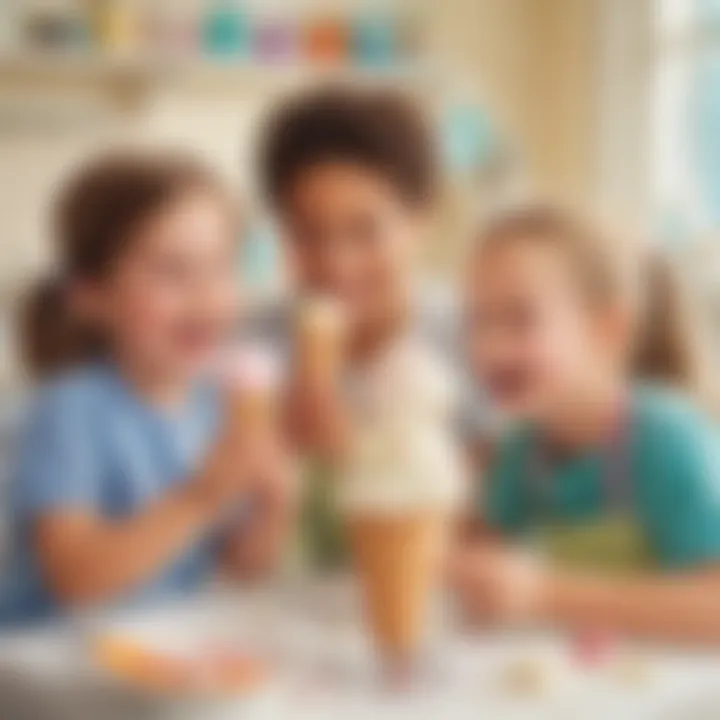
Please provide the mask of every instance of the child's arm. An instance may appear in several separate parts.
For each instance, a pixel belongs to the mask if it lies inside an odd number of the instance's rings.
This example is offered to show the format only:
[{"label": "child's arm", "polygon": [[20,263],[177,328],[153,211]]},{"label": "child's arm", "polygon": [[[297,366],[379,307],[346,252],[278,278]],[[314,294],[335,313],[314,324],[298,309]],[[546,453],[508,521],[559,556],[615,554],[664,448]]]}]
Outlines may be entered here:
[{"label": "child's arm", "polygon": [[230,573],[242,578],[255,577],[271,570],[280,562],[284,548],[295,518],[297,507],[297,471],[293,458],[282,452],[276,456],[275,461],[268,469],[268,473],[251,497],[251,503],[243,523],[228,534],[225,555],[225,563]]},{"label": "child's arm", "polygon": [[61,600],[73,605],[85,605],[110,599],[146,580],[183,552],[190,544],[210,528],[225,508],[243,493],[252,471],[246,448],[234,438],[229,436],[220,440],[195,478],[142,511],[126,519],[108,520],[86,509],[57,509],[38,516],[34,523],[36,549],[40,563],[52,588]]},{"label": "child's arm", "polygon": [[302,450],[313,452],[330,461],[340,463],[349,454],[354,434],[350,413],[339,391],[329,383],[325,386],[311,386],[298,380],[291,391],[288,412],[288,418],[291,434]]},{"label": "child's arm", "polygon": [[565,571],[551,571],[525,553],[505,547],[483,544],[456,550],[451,563],[451,580],[468,614],[473,618],[491,622],[514,623],[552,623],[573,628],[594,627],[606,628],[623,633],[669,640],[720,642],[720,569],[673,575],[652,574],[636,578],[617,578]]},{"label": "child's arm", "polygon": [[704,572],[670,576],[649,576],[642,578],[610,581],[606,578],[568,574],[552,574],[547,581],[544,614],[549,620],[572,626],[586,627],[590,625],[616,629],[635,635],[676,640],[720,642],[720,568]]}]

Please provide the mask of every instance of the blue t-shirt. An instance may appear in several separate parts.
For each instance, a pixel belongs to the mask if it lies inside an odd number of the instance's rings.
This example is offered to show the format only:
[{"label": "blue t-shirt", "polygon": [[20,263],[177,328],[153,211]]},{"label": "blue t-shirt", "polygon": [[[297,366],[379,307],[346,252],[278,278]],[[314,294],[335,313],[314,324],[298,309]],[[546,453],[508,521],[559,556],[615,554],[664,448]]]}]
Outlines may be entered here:
[{"label": "blue t-shirt", "polygon": [[[658,387],[636,387],[630,408],[627,467],[615,481],[624,484],[628,501],[625,517],[632,520],[643,540],[644,553],[633,551],[640,564],[677,568],[691,568],[720,562],[720,431],[715,421],[683,395]],[[617,539],[628,535],[617,532],[618,524],[605,522],[618,510],[608,505],[608,458],[597,448],[588,450],[553,467],[540,494],[533,480],[533,459],[538,440],[533,427],[523,427],[507,433],[489,475],[483,513],[489,523],[509,535],[534,535],[540,528],[551,541],[546,545],[564,556],[572,556],[581,566],[588,549],[601,545],[595,532],[590,539],[586,530],[598,527],[611,539],[607,532],[610,528]],[[619,543],[604,544],[611,547]]]},{"label": "blue t-shirt", "polygon": [[[20,444],[17,466],[10,486],[11,552],[0,586],[0,624],[28,622],[60,616],[63,610],[41,574],[33,549],[33,526],[38,517],[64,509],[82,509],[112,520],[134,515],[172,489],[186,482],[201,461],[217,424],[218,411],[217,398],[209,387],[196,387],[179,410],[166,414],[142,401],[111,365],[87,366],[41,387],[31,410]],[[213,566],[215,542],[210,531],[207,537],[188,548],[149,581],[120,599],[124,604],[156,596],[190,591],[200,584]]]}]

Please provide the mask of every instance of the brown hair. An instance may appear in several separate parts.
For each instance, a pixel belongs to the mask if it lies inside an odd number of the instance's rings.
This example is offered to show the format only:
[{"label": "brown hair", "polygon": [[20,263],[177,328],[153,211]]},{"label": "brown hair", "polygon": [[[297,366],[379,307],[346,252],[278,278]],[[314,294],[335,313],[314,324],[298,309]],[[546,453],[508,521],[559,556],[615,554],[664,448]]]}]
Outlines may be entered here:
[{"label": "brown hair", "polygon": [[321,87],[309,93],[304,93],[281,104],[269,120],[263,143],[260,172],[268,195],[273,202],[282,203],[287,192],[303,172],[319,163],[337,161],[348,161],[364,166],[385,178],[408,203],[421,205],[433,199],[436,182],[436,162],[433,133],[424,115],[414,101],[400,91],[388,88],[333,85]]},{"label": "brown hair", "polygon": [[644,272],[646,297],[643,330],[636,345],[633,359],[635,372],[639,377],[680,385],[694,392],[715,411],[720,410],[718,389],[703,340],[703,332],[708,330],[700,320],[699,308],[692,307],[691,299],[678,274],[665,255],[657,250],[646,254]]},{"label": "brown hair", "polygon": [[55,255],[58,268],[56,273],[42,280],[32,287],[21,306],[19,321],[21,358],[32,375],[47,375],[76,364],[102,356],[106,350],[106,341],[101,330],[76,317],[68,301],[68,290],[76,280],[100,280],[110,273],[132,242],[140,226],[156,213],[185,194],[198,190],[209,190],[222,193],[221,182],[211,170],[194,158],[175,154],[150,154],[138,151],[116,151],[97,158],[80,168],[62,188],[55,205],[54,222]]},{"label": "brown hair", "polygon": [[655,380],[688,390],[708,404],[714,404],[716,391],[705,362],[694,315],[689,312],[688,299],[671,265],[659,251],[640,247],[629,240],[621,244],[616,237],[604,233],[599,226],[580,214],[557,206],[537,204],[502,214],[490,222],[482,234],[479,248],[520,240],[546,243],[562,249],[572,266],[573,273],[590,302],[601,303],[628,302],[635,313],[635,338],[628,357],[631,372],[636,378]]}]

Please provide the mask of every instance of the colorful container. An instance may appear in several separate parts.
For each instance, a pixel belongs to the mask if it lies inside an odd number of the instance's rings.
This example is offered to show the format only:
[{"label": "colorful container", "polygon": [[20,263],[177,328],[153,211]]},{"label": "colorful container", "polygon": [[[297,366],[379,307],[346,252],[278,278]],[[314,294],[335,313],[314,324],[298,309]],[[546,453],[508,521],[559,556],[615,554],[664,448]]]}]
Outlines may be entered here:
[{"label": "colorful container", "polygon": [[189,4],[171,3],[154,3],[146,17],[145,36],[148,47],[162,56],[181,57],[193,56],[198,53],[201,45],[201,37],[200,18],[196,8]]},{"label": "colorful container", "polygon": [[104,0],[96,5],[93,15],[95,34],[102,50],[112,54],[124,54],[136,51],[142,46],[142,18],[134,5],[126,0]]},{"label": "colorful container", "polygon": [[473,104],[460,104],[449,108],[442,124],[442,146],[445,162],[452,171],[463,173],[471,173],[477,171],[490,160],[497,148],[498,140],[493,122],[483,107]]},{"label": "colorful container", "polygon": [[253,54],[262,61],[272,63],[286,61],[296,56],[298,51],[298,27],[290,20],[276,17],[258,19],[255,29],[253,47]]},{"label": "colorful container", "polygon": [[202,34],[202,46],[206,53],[217,56],[235,56],[246,57],[250,55],[252,50],[252,29],[250,20],[246,12],[237,3],[229,1],[215,3],[204,18]]},{"label": "colorful container", "polygon": [[[25,18],[24,29],[24,41],[30,48],[42,51],[61,51],[65,52],[85,49],[89,41],[89,30],[84,16],[73,8],[50,8],[45,10],[39,10],[31,13]],[[17,30],[17,16],[13,21],[13,29]],[[0,23],[5,23],[4,18],[0,18]],[[4,32],[6,28],[2,28],[0,32]]]},{"label": "colorful container", "polygon": [[333,18],[323,18],[310,23],[306,27],[304,37],[304,55],[309,61],[321,64],[339,64],[347,61],[351,56],[351,32],[347,24],[340,20]]},{"label": "colorful container", "polygon": [[382,16],[366,16],[356,21],[353,28],[353,56],[360,65],[375,67],[389,67],[397,62],[399,53],[399,39],[396,25],[390,18]]}]

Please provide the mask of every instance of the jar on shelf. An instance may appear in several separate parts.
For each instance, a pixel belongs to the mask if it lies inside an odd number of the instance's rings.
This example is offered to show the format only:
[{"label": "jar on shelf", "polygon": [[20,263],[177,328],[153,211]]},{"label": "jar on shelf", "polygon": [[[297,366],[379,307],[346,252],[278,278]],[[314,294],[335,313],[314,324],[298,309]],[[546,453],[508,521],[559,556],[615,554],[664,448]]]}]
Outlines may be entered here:
[{"label": "jar on shelf", "polygon": [[230,0],[219,0],[211,4],[206,11],[202,23],[202,47],[205,53],[215,56],[225,56],[246,57],[250,55],[252,44],[252,26],[248,15],[241,3]]},{"label": "jar on shelf", "polygon": [[101,50],[111,55],[120,54],[128,54],[138,52],[142,45],[142,15],[137,3],[130,0],[102,0],[92,5],[93,23],[97,40]]},{"label": "jar on shelf", "polygon": [[163,0],[149,4],[144,21],[145,26],[144,30],[145,44],[155,53],[163,57],[188,57],[197,55],[202,45],[200,28],[202,6],[195,0]]},{"label": "jar on shelf", "polygon": [[305,27],[303,47],[304,55],[309,61],[321,64],[340,64],[349,60],[351,56],[351,47],[350,28],[344,20],[332,17],[323,17],[309,22]]},{"label": "jar on shelf", "polygon": [[286,14],[276,13],[260,13],[255,20],[255,29],[253,45],[253,56],[263,62],[275,63],[291,60],[297,56],[298,48],[298,28],[296,22]]},{"label": "jar on shelf", "polygon": [[398,61],[399,51],[399,42],[397,26],[393,18],[385,14],[367,14],[356,19],[353,25],[353,58],[360,65],[372,67],[388,67],[393,65]]},{"label": "jar on shelf", "polygon": [[14,27],[9,31],[15,33],[14,41],[17,46],[21,43],[32,51],[70,52],[87,48],[89,34],[86,19],[82,13],[75,7],[62,5],[39,6],[25,13],[22,24],[22,33],[17,33],[20,22],[17,14],[7,20],[4,16],[0,15],[0,25],[7,23]]}]

